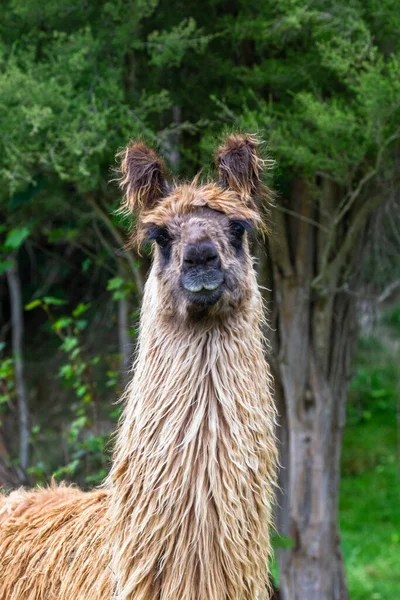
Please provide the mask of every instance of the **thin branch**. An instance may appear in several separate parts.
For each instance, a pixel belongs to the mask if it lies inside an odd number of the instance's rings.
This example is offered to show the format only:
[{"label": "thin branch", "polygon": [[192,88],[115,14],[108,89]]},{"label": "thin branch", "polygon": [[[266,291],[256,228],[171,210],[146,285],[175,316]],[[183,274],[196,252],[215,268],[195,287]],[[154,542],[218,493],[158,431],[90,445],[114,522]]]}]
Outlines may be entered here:
[{"label": "thin branch", "polygon": [[[118,245],[122,248],[124,247],[124,242],[120,234],[109,217],[97,203],[94,199],[87,195],[85,197],[88,202],[93,208],[99,219],[102,220],[114,238]],[[130,252],[126,252],[124,255],[130,266],[139,296],[142,297],[143,295],[144,284],[140,273]]]},{"label": "thin branch", "polygon": [[[81,244],[75,240],[70,240],[69,242],[72,247],[77,248],[80,250],[95,262],[98,260],[98,256],[82,244]],[[114,275],[115,271],[109,266],[105,264],[102,264],[102,268],[106,269],[110,274]]]},{"label": "thin branch", "polygon": [[109,251],[111,255],[113,255],[117,256],[117,250],[106,240],[96,222],[94,220],[93,222],[93,226],[94,230],[97,235],[102,246]]},{"label": "thin branch", "polygon": [[382,161],[384,150],[394,141],[400,138],[399,130],[390,136],[381,146],[378,151],[374,168],[362,178],[356,189],[345,197],[339,209],[339,214],[336,216],[334,221],[337,226],[344,216],[350,209],[360,194],[363,188],[368,181],[378,173]]},{"label": "thin branch", "polygon": [[335,257],[330,264],[325,264],[318,275],[311,284],[314,289],[322,288],[323,282],[330,278],[331,274],[340,268],[344,263],[358,235],[371,212],[380,205],[382,201],[382,197],[380,194],[373,196],[361,206],[346,234],[342,244]]},{"label": "thin branch", "polygon": [[290,215],[302,221],[314,226],[327,233],[329,233],[330,230],[313,219],[308,217],[306,217],[297,212],[277,204],[273,206],[275,207],[274,208],[282,212]]},{"label": "thin branch", "polygon": [[398,288],[400,287],[400,280],[396,280],[387,286],[383,291],[378,297],[377,302],[378,304],[383,302],[388,299],[393,292]]},{"label": "thin branch", "polygon": [[[328,268],[328,263],[334,244],[336,237],[336,233],[339,225],[342,221],[344,217],[354,204],[356,200],[360,195],[365,186],[379,171],[382,162],[384,150],[394,141],[400,138],[400,133],[398,129],[394,134],[390,136],[380,147],[377,156],[374,168],[362,178],[355,190],[346,195],[339,208],[338,214],[334,218],[330,234],[321,261],[321,269],[320,274],[317,279],[322,280],[324,271]],[[355,218],[357,221],[357,216]]]},{"label": "thin branch", "polygon": [[[359,184],[355,190],[350,194],[346,195],[339,208],[339,212],[334,219],[333,226],[335,229],[342,220],[345,215],[350,209],[353,205],[355,201],[359,196],[366,183],[376,175],[378,171],[378,165],[376,166],[360,180]],[[381,160],[377,161],[377,165]]]}]

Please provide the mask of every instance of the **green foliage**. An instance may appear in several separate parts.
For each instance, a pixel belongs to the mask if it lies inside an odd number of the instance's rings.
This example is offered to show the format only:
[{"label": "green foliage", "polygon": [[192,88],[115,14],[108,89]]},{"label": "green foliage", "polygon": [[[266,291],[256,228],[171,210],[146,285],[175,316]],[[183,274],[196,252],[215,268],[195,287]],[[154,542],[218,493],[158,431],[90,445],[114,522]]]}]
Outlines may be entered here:
[{"label": "green foliage", "polygon": [[400,377],[398,369],[398,344],[400,340],[399,331],[396,326],[396,319],[392,324],[390,316],[398,313],[398,306],[384,313],[382,321],[389,328],[378,330],[379,337],[360,340],[356,358],[356,371],[350,387],[348,407],[348,423],[344,435],[340,511],[343,548],[345,557],[351,598],[358,599],[384,600],[396,597],[400,584],[399,572],[397,568],[400,558],[400,483],[400,457],[397,453],[400,433],[396,425],[400,411]]},{"label": "green foliage", "polygon": [[196,21],[192,18],[187,18],[169,31],[153,31],[148,37],[147,45],[151,58],[151,62],[154,66],[163,67],[180,66],[188,50],[192,50],[197,53],[204,52],[212,36],[202,34],[197,28]]},{"label": "green foliage", "polygon": [[396,331],[397,335],[400,335],[400,305],[398,305],[386,311],[383,316],[383,323],[388,327]]},{"label": "green foliage", "polygon": [[107,290],[112,291],[112,296],[113,300],[119,300],[128,297],[130,293],[132,293],[134,286],[133,282],[127,281],[120,277],[112,277],[108,282],[107,286]]},{"label": "green foliage", "polygon": [[30,229],[25,226],[23,227],[15,228],[9,231],[5,240],[4,244],[5,250],[15,250],[19,248],[27,237],[28,237],[30,233]]},{"label": "green foliage", "polygon": [[[13,359],[8,357],[3,358],[0,353],[0,417],[1,413],[7,410],[7,406],[14,400],[15,396],[15,389],[14,366]],[[1,347],[0,351],[3,350]]]},{"label": "green foliage", "polygon": [[385,363],[359,367],[350,385],[349,395],[350,397],[350,409],[354,414],[351,415],[353,421],[359,421],[371,419],[373,414],[380,411],[385,411],[389,408],[393,409],[395,405],[397,396],[397,375],[398,367],[393,358],[386,358]]},{"label": "green foliage", "polygon": [[[109,434],[99,432],[99,405],[100,399],[97,381],[98,377],[96,369],[105,367],[103,355],[87,356],[83,335],[88,324],[88,320],[82,318],[91,308],[90,303],[80,303],[67,315],[55,316],[49,308],[63,306],[65,302],[53,297],[46,296],[27,304],[26,309],[31,310],[39,306],[44,310],[51,325],[51,329],[59,340],[59,346],[65,357],[65,362],[60,366],[58,375],[61,381],[72,393],[71,418],[64,432],[64,439],[66,462],[51,471],[51,465],[42,460],[31,466],[27,472],[39,483],[44,482],[51,475],[57,479],[75,480],[83,477],[85,485],[99,484],[106,474],[109,457],[106,450]],[[108,379],[106,385],[115,391],[117,380],[113,371],[107,370]],[[32,430],[32,440],[34,445],[40,438],[40,426],[35,426]]]},{"label": "green foliage", "polygon": [[[16,253],[30,235],[32,227],[25,226],[15,227],[8,231],[6,225],[0,228],[0,276],[13,266]],[[1,234],[3,234],[6,233],[4,241],[1,238]]]}]

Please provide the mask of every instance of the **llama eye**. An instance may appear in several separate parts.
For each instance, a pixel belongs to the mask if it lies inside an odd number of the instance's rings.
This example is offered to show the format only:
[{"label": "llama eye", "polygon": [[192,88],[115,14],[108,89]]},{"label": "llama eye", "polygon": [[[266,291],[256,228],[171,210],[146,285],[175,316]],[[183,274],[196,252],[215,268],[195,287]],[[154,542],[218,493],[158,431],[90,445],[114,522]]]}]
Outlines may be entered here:
[{"label": "llama eye", "polygon": [[166,248],[172,239],[168,231],[165,227],[156,227],[150,231],[148,236],[150,241],[154,241],[162,248]]},{"label": "llama eye", "polygon": [[239,237],[243,235],[245,230],[245,227],[243,223],[239,221],[234,221],[230,223],[230,228],[232,232],[235,236]]},{"label": "llama eye", "polygon": [[231,221],[230,228],[230,229],[233,236],[235,240],[241,240],[247,227],[247,223],[237,220]]},{"label": "llama eye", "polygon": [[230,223],[231,238],[231,242],[234,247],[239,251],[242,247],[242,243],[244,234],[246,230],[250,228],[250,224],[248,222],[239,220],[232,220]]}]

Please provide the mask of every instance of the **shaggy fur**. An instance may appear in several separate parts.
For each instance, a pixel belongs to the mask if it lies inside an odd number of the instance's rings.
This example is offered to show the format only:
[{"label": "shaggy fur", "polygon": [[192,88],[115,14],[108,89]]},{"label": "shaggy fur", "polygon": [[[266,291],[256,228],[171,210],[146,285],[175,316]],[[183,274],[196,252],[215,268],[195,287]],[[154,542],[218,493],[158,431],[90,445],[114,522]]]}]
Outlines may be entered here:
[{"label": "shaggy fur", "polygon": [[121,176],[120,181],[121,186],[124,190],[124,200],[120,211],[129,213],[137,209],[150,208],[154,205],[156,201],[165,196],[167,192],[167,188],[165,180],[165,166],[162,160],[158,158],[154,151],[147,147],[142,143],[133,143],[118,155],[121,160],[120,172]]},{"label": "shaggy fur", "polygon": [[109,544],[105,537],[107,522],[108,495],[106,491],[99,491],[84,493],[75,488],[65,486],[53,487],[42,490],[13,492],[0,507],[0,598],[6,600],[65,600],[75,598],[79,600],[99,599],[112,599],[112,580],[110,568]]},{"label": "shaggy fur", "polygon": [[[0,506],[0,598],[10,600],[209,600],[265,600],[269,597],[268,584],[269,531],[275,481],[276,453],[274,430],[275,413],[271,397],[269,370],[264,358],[261,328],[262,304],[246,239],[238,252],[229,243],[231,217],[249,219],[255,223],[261,221],[256,206],[245,201],[245,192],[213,186],[197,187],[193,185],[176,187],[166,199],[139,192],[130,207],[139,212],[139,226],[145,233],[151,225],[167,228],[172,240],[168,256],[157,246],[143,301],[139,347],[133,380],[124,395],[125,408],[119,428],[111,472],[102,490],[85,493],[71,487],[52,487],[46,490],[13,492]],[[190,303],[177,285],[184,246],[200,239],[212,239],[220,253],[226,281],[224,294],[211,309],[192,313]],[[135,171],[135,161],[127,150],[124,160],[128,160],[131,173]],[[130,181],[123,184],[128,195],[136,184]],[[159,187],[166,190],[167,184],[160,178]]]}]

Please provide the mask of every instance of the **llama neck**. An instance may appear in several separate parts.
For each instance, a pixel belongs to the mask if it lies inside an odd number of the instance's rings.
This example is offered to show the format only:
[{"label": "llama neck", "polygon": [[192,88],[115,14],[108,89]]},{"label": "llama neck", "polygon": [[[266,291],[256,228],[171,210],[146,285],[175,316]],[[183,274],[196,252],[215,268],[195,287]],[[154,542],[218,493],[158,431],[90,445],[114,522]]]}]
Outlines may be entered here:
[{"label": "llama neck", "polygon": [[178,326],[157,316],[159,308],[154,293],[145,295],[141,326],[140,345],[135,375],[126,395],[126,404],[117,443],[110,479],[112,494],[111,516],[113,543],[113,566],[119,599],[152,600],[262,600],[267,597],[267,558],[270,550],[268,532],[274,478],[275,452],[273,429],[274,413],[269,391],[270,378],[263,354],[262,337],[260,331],[261,301],[255,285],[254,294],[247,310],[221,323]]}]

